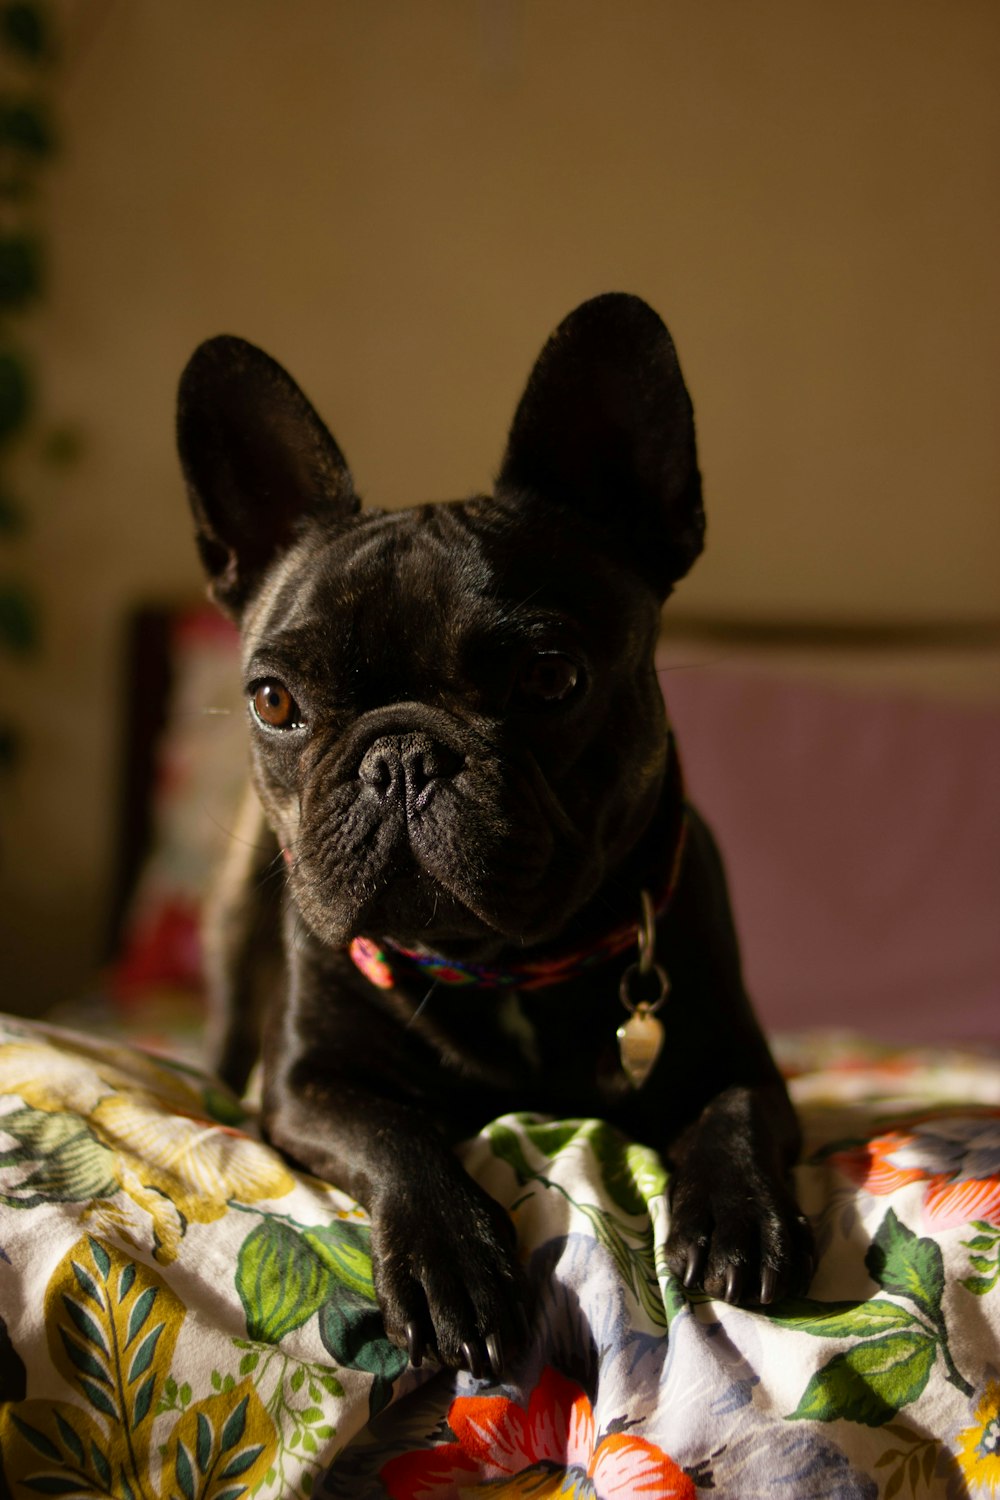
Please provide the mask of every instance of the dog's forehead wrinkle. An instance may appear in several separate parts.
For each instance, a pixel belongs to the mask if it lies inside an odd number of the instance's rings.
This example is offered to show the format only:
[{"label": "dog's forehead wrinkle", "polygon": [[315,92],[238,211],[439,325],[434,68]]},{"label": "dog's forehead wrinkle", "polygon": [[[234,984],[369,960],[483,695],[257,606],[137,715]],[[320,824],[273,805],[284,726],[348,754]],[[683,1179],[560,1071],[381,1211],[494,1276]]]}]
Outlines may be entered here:
[{"label": "dog's forehead wrinkle", "polygon": [[247,649],[303,625],[314,629],[317,619],[326,619],[332,632],[350,626],[357,635],[394,641],[397,652],[408,633],[396,618],[415,597],[426,602],[423,637],[435,625],[443,632],[435,650],[445,649],[472,629],[499,629],[515,623],[538,592],[537,586],[521,587],[518,580],[509,578],[502,537],[510,526],[498,526],[490,504],[478,498],[471,501],[447,501],[395,512],[362,514],[355,523],[324,536],[303,537],[276,566],[243,622]]},{"label": "dog's forehead wrinkle", "polygon": [[[462,647],[470,632],[495,630],[499,622],[495,599],[495,576],[474,532],[464,524],[459,511],[447,503],[426,507],[418,525],[407,524],[413,513],[400,512],[396,524],[384,524],[359,547],[353,547],[338,578],[332,569],[330,596],[321,612],[349,619],[354,639],[354,655],[359,671],[374,676],[411,677],[410,697],[421,684],[456,672]],[[414,630],[414,600],[421,605],[420,629]]]}]

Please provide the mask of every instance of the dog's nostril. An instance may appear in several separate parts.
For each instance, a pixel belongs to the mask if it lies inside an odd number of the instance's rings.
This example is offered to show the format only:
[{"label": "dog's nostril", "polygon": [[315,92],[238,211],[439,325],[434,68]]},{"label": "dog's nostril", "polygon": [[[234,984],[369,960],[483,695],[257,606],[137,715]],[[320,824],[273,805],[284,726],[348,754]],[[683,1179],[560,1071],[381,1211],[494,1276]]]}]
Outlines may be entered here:
[{"label": "dog's nostril", "polygon": [[404,753],[403,760],[408,787],[413,791],[421,790],[433,781],[447,779],[456,774],[463,764],[463,757],[446,747],[435,742],[413,746],[408,753]]},{"label": "dog's nostril", "polygon": [[359,780],[383,797],[388,794],[401,768],[398,752],[383,741],[379,741],[368,749],[359,766],[358,772]]}]

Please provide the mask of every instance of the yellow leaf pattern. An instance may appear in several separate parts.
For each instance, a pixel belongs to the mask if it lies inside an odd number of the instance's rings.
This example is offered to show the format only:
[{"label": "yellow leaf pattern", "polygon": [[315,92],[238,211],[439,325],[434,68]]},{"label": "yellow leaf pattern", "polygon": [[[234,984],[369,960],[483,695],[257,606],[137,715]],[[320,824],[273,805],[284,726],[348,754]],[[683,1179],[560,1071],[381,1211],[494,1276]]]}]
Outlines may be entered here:
[{"label": "yellow leaf pattern", "polygon": [[73,1476],[82,1492],[151,1498],[179,1493],[189,1500],[234,1500],[268,1471],[278,1442],[274,1426],[250,1381],[228,1382],[225,1389],[210,1393],[178,1415],[164,1408],[163,1398],[187,1310],[157,1271],[88,1234],[72,1245],[49,1280],[44,1303],[46,1332],[52,1364],[73,1393],[73,1401],[9,1403],[0,1416],[0,1443],[8,1484],[16,1497],[59,1492],[57,1478]]}]

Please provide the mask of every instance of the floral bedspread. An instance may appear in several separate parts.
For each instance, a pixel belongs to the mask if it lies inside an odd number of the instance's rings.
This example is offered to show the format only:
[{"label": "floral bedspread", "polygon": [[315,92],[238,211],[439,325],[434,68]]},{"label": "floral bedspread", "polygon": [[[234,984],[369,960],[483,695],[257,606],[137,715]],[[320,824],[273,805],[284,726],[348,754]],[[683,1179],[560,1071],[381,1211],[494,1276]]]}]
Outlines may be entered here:
[{"label": "floral bedspread", "polygon": [[1000,1061],[979,1055],[899,1053],[847,1041],[796,1041],[783,1050],[808,1137],[798,1185],[822,1253],[810,1296],[754,1312],[683,1294],[661,1262],[668,1220],[659,1160],[598,1123],[509,1116],[495,1122],[464,1149],[468,1169],[511,1210],[537,1301],[530,1346],[498,1386],[426,1367],[414,1372],[384,1338],[373,1299],[366,1218],[343,1194],[291,1170],[258,1139],[238,1104],[205,1076],[119,1045],[40,1025],[0,1020],[0,1494],[237,1500],[244,1495],[457,1500],[461,1497],[735,1497],[992,1496],[1000,1492]]}]

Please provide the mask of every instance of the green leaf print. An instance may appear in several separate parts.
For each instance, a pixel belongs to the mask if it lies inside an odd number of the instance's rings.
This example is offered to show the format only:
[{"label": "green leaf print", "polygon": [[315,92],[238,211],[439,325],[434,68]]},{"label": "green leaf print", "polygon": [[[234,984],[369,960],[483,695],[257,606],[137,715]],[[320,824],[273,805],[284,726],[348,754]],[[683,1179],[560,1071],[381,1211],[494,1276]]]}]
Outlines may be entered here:
[{"label": "green leaf print", "polygon": [[634,1181],[646,1208],[652,1198],[665,1197],[668,1190],[669,1178],[659,1153],[650,1148],[634,1142],[628,1142],[625,1153],[629,1172]]},{"label": "green leaf print", "polygon": [[34,1398],[0,1403],[0,1445],[11,1495],[17,1500],[40,1494],[114,1496],[121,1500],[239,1500],[262,1481],[278,1450],[278,1433],[252,1382],[225,1376],[221,1390],[193,1403],[188,1383],[179,1388],[169,1366],[188,1310],[153,1268],[88,1234],[71,1246],[50,1277],[43,1305],[49,1351],[56,1371],[73,1389],[74,1401]]},{"label": "green leaf print", "polygon": [[246,1313],[249,1339],[275,1344],[288,1332],[299,1327],[328,1302],[336,1300],[345,1293],[363,1305],[377,1306],[371,1268],[370,1225],[352,1221],[335,1221],[326,1225],[298,1226],[268,1214],[243,1242],[238,1257],[236,1284]]},{"label": "green leaf print", "polygon": [[957,1464],[953,1456],[939,1439],[925,1435],[910,1428],[904,1422],[889,1422],[881,1429],[884,1434],[894,1440],[893,1445],[885,1449],[873,1465],[873,1470],[883,1470],[883,1500],[889,1500],[901,1492],[905,1483],[910,1496],[915,1496],[922,1486],[930,1492],[934,1472],[943,1473],[959,1481],[960,1491],[965,1491]]},{"label": "green leaf print", "polygon": [[319,1329],[322,1342],[338,1365],[363,1371],[375,1377],[369,1395],[369,1415],[374,1416],[387,1405],[392,1393],[392,1382],[407,1368],[407,1354],[390,1343],[386,1335],[380,1311],[376,1306],[350,1292],[342,1291],[320,1310]]},{"label": "green leaf print", "polygon": [[[665,1193],[667,1180],[665,1171],[657,1154],[650,1149],[629,1141],[610,1125],[596,1120],[536,1122],[524,1118],[516,1129],[506,1124],[494,1124],[487,1130],[493,1154],[512,1168],[521,1184],[541,1178],[556,1157],[572,1148],[589,1148],[601,1169],[601,1181],[614,1205],[632,1217],[646,1214],[649,1198]],[[525,1142],[536,1149],[542,1161],[533,1166],[529,1160]]]},{"label": "green leaf print", "polygon": [[837,1355],[812,1377],[791,1419],[830,1421],[842,1418],[873,1427],[878,1427],[891,1420],[902,1407],[917,1399],[927,1384],[936,1356],[937,1340],[915,1328],[908,1332],[896,1333],[864,1343]]},{"label": "green leaf print", "polygon": [[[666,1192],[667,1176],[655,1152],[633,1143],[608,1124],[595,1120],[535,1122],[527,1118],[519,1120],[517,1130],[504,1123],[489,1126],[488,1133],[493,1153],[513,1169],[522,1185],[535,1180],[561,1193],[572,1206],[589,1220],[596,1238],[612,1253],[620,1275],[655,1328],[667,1327],[668,1315],[657,1272],[653,1232],[649,1214],[649,1199]],[[591,1155],[600,1167],[600,1182],[615,1208],[639,1224],[629,1224],[604,1205],[577,1201],[564,1187],[545,1176],[556,1156],[573,1149]],[[530,1147],[536,1148],[543,1160],[533,1167],[528,1160]],[[590,1181],[593,1174],[588,1170],[585,1178]]]},{"label": "green leaf print", "polygon": [[922,1394],[939,1352],[945,1366],[947,1380],[968,1396],[973,1390],[954,1364],[941,1302],[944,1288],[944,1270],[940,1249],[934,1241],[917,1237],[890,1208],[875,1235],[864,1259],[870,1274],[888,1292],[907,1299],[916,1307],[916,1314],[880,1296],[864,1302],[823,1303],[809,1299],[788,1299],[767,1316],[775,1325],[819,1337],[849,1338],[861,1341],[835,1356],[812,1377],[792,1417],[828,1421],[840,1418],[879,1427]]},{"label": "green leaf print", "polygon": [[[86,1411],[68,1403],[31,1401],[8,1407],[0,1421],[4,1458],[19,1486],[13,1493],[106,1495],[112,1492],[114,1473],[105,1435]],[[77,1476],[73,1482],[67,1478],[70,1474]]]},{"label": "green leaf print", "polygon": [[180,1305],[144,1266],[138,1276],[135,1263],[118,1260],[115,1266],[104,1245],[89,1235],[69,1255],[67,1271],[62,1277],[57,1301],[53,1299],[54,1277],[47,1301],[50,1342],[59,1337],[58,1365],[76,1382],[91,1406],[134,1433],[143,1426],[152,1406],[157,1380],[158,1352],[168,1361],[176,1338]]},{"label": "green leaf print", "polygon": [[246,1314],[248,1338],[273,1345],[289,1332],[303,1325],[335,1294],[337,1282],[332,1272],[299,1231],[279,1219],[267,1217],[244,1240],[238,1255],[236,1286]]},{"label": "green leaf print", "polygon": [[909,1298],[935,1322],[940,1320],[942,1295],[944,1287],[944,1266],[940,1248],[934,1240],[920,1237],[900,1222],[893,1210],[889,1209],[866,1254],[865,1263],[873,1279],[888,1292]]},{"label": "green leaf print", "polygon": [[178,1420],[166,1448],[163,1477],[165,1496],[183,1496],[185,1500],[240,1500],[252,1486],[261,1484],[273,1459],[276,1445],[274,1427],[250,1381],[245,1381],[220,1394],[213,1394],[191,1406]]},{"label": "green leaf print", "polygon": [[969,1258],[971,1274],[960,1282],[965,1289],[977,1296],[984,1296],[1000,1282],[1000,1229],[983,1221],[973,1221],[972,1226],[977,1232],[971,1240],[963,1241],[964,1247],[972,1252]]},{"label": "green leaf print", "polygon": [[29,1208],[45,1202],[81,1202],[108,1197],[118,1192],[119,1183],[115,1174],[113,1153],[98,1141],[81,1118],[75,1114],[39,1110],[26,1106],[4,1115],[4,1133],[15,1138],[16,1145],[0,1153],[0,1202],[12,1207]]},{"label": "green leaf print", "polygon": [[775,1325],[819,1337],[862,1339],[919,1326],[911,1313],[895,1304],[880,1298],[864,1301],[823,1302],[805,1298],[784,1298],[775,1310],[761,1309],[762,1313]]},{"label": "green leaf print", "polygon": [[[296,1227],[270,1215],[245,1239],[238,1256],[237,1286],[246,1314],[249,1339],[272,1344],[319,1312],[320,1339],[339,1365],[372,1374],[375,1378],[369,1397],[373,1414],[389,1400],[393,1381],[407,1365],[407,1356],[388,1341],[376,1300],[372,1277],[369,1225],[339,1220],[327,1225]],[[293,1392],[303,1383],[303,1373],[292,1376]]]},{"label": "green leaf print", "polygon": [[657,1274],[652,1231],[648,1225],[638,1232],[632,1227],[619,1222],[610,1212],[589,1204],[576,1204],[577,1209],[589,1219],[596,1238],[613,1256],[618,1273],[653,1326],[665,1329],[668,1318]]},{"label": "green leaf print", "polygon": [[601,1124],[589,1133],[595,1156],[601,1168],[601,1180],[616,1207],[633,1216],[645,1215],[648,1210],[648,1196],[665,1191],[666,1176],[657,1156],[653,1151],[630,1142],[611,1127]]},{"label": "green leaf print", "polygon": [[671,1271],[667,1262],[665,1242],[655,1244],[654,1255],[654,1265],[661,1292],[663,1316],[662,1326],[670,1330],[676,1317],[688,1313],[690,1308],[689,1295],[685,1293],[680,1281]]},{"label": "green leaf print", "polygon": [[569,1144],[588,1133],[587,1122],[570,1121],[545,1121],[535,1122],[525,1121],[522,1127],[525,1135],[545,1158],[550,1160],[563,1151]]},{"label": "green leaf print", "polygon": [[486,1129],[492,1153],[500,1160],[506,1163],[514,1172],[520,1184],[525,1184],[537,1175],[536,1169],[530,1165],[525,1154],[520,1134],[507,1125],[494,1123]]},{"label": "green leaf print", "polygon": [[346,1221],[335,1221],[329,1224],[306,1229],[302,1233],[302,1238],[338,1282],[374,1304],[375,1298],[372,1271],[369,1225]]},{"label": "green leaf print", "polygon": [[[544,1180],[544,1174],[554,1159],[572,1147],[593,1146],[596,1135],[608,1136],[615,1134],[610,1128],[595,1120],[536,1121],[527,1116],[518,1118],[516,1129],[503,1122],[489,1125],[486,1132],[494,1155],[512,1168],[521,1184],[534,1180]],[[525,1146],[533,1147],[537,1157],[533,1165]]]}]

